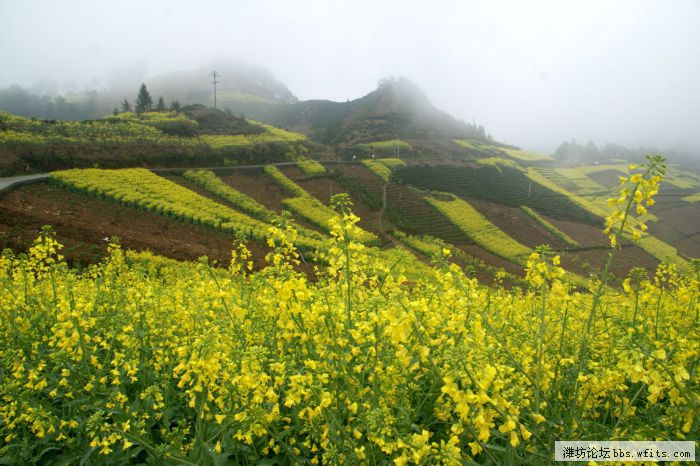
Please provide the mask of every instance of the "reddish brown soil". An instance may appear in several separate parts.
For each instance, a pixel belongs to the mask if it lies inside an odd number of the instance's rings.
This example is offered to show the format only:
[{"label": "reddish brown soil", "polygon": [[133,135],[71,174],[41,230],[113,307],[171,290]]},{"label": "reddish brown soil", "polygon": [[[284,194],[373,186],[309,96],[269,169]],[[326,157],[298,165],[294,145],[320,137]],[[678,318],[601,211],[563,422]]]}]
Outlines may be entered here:
[{"label": "reddish brown soil", "polygon": [[[653,208],[649,209],[658,217],[660,222],[663,222],[670,226],[684,236],[691,236],[700,233],[700,207],[697,203],[693,204],[686,203],[683,201],[673,207],[658,211]],[[649,226],[653,231],[654,222],[650,222]]]},{"label": "reddish brown soil", "polygon": [[693,258],[700,258],[700,234],[687,237],[675,243],[675,245],[680,253],[688,257]]},{"label": "reddish brown soil", "polygon": [[619,185],[619,176],[623,176],[623,174],[616,170],[606,170],[589,174],[588,176],[596,182],[606,187],[611,188]]},{"label": "reddish brown soil", "polygon": [[279,212],[284,209],[282,202],[283,199],[290,197],[287,193],[272,180],[262,172],[247,174],[238,173],[234,174],[220,175],[220,178],[226,183],[238,190],[251,197],[262,204],[269,209]]},{"label": "reddish brown soil", "polygon": [[[609,249],[590,249],[561,253],[561,259],[562,265],[565,269],[573,271],[583,276],[588,276],[590,271],[595,271],[599,272],[603,269],[608,258]],[[616,255],[611,267],[611,272],[618,277],[626,277],[629,270],[633,267],[642,267],[650,271],[654,271],[659,263],[656,259],[641,249],[635,246],[628,245],[617,251]]]},{"label": "reddish brown soil", "polygon": [[[57,239],[64,244],[67,258],[73,262],[82,264],[95,262],[103,256],[107,245],[106,237],[118,236],[123,247],[138,250],[149,250],[168,257],[183,260],[193,260],[205,255],[225,266],[229,264],[233,238],[229,235],[201,226],[189,224],[149,212],[130,208],[78,194],[57,186],[48,184],[37,184],[18,188],[7,193],[0,198],[0,239],[3,247],[11,247],[24,251],[36,237],[39,229],[44,225],[51,225],[56,232]],[[251,241],[248,246],[253,251],[255,268],[264,266],[264,257],[269,250],[262,242]]]},{"label": "reddish brown soil", "polygon": [[381,196],[384,181],[364,166],[364,165],[359,164],[357,165],[340,165],[333,168],[333,171],[342,177],[348,178],[352,178],[359,181],[369,190],[378,196]]},{"label": "reddish brown soil", "polygon": [[492,223],[511,237],[523,245],[533,248],[539,245],[548,244],[554,249],[558,249],[567,246],[564,242],[550,233],[536,221],[524,213],[519,209],[494,203],[479,199],[473,199],[471,198],[466,200],[478,211],[483,215]]},{"label": "reddish brown soil", "polygon": [[[609,249],[609,239],[602,233],[602,229],[588,224],[560,220],[549,217],[544,218],[550,222],[579,243],[579,248],[570,248],[561,254],[563,266],[584,276],[588,275],[591,269],[600,271],[607,261]],[[644,267],[654,271],[658,264],[657,260],[642,249],[632,246],[631,243],[625,242],[622,249],[617,253],[611,269],[614,274],[620,276],[625,276],[631,267]]]},{"label": "reddish brown soil", "polygon": [[[241,192],[249,196],[269,209],[278,212],[278,213],[286,209],[281,201],[291,196],[261,171],[260,172],[242,173],[220,175],[220,178],[226,183]],[[302,218],[296,215],[292,215],[294,222],[303,227],[323,233],[325,232],[316,226],[307,222]]]},{"label": "reddish brown soil", "polygon": [[[146,249],[175,259],[192,260],[205,254],[225,266],[229,261],[232,236],[200,226],[185,223],[149,212],[130,208],[78,194],[54,185],[37,183],[11,191],[0,197],[0,247],[11,247],[22,250],[30,245],[42,225],[49,224],[56,230],[58,239],[66,246],[67,257],[78,264],[98,261],[106,249],[105,237],[118,236],[125,247],[140,250]],[[422,194],[403,186],[389,184],[387,192],[389,206],[405,217],[415,228],[414,233],[438,236],[455,245],[474,257],[519,276],[523,274],[522,267],[487,252],[472,243],[447,220],[422,199]],[[562,252],[562,262],[565,267],[586,276],[588,268],[601,269],[607,259],[606,238],[598,228],[588,225],[548,218],[552,223],[578,241],[582,247],[592,249]],[[531,247],[542,243],[563,246],[561,242],[518,210],[484,201],[470,199],[474,206],[496,225],[517,240]],[[286,193],[262,173],[223,175],[223,180],[272,209],[279,211]],[[631,267],[640,266],[652,271],[658,262],[638,247],[625,247],[618,254],[613,266],[613,273],[624,276]],[[331,190],[343,191],[335,176],[304,180],[299,170],[287,170],[288,175],[320,200],[327,202]],[[381,189],[382,181],[362,166],[342,166],[337,172],[339,176],[361,177],[369,189]],[[366,219],[364,227],[375,232],[371,222],[378,222],[380,212],[372,211],[363,201],[354,199],[356,212]],[[675,244],[683,254],[700,248],[700,233],[695,232]],[[263,266],[267,247],[260,242],[251,242],[256,268]],[[193,186],[182,177],[168,177],[210,198],[215,198]],[[492,279],[486,272],[477,270],[477,277],[487,283]],[[684,211],[676,214],[679,221],[683,218]]]},{"label": "reddish brown soil", "polygon": [[578,243],[580,247],[591,247],[604,246],[608,244],[606,236],[602,234],[602,229],[588,224],[556,219],[549,217],[543,217]]},{"label": "reddish brown soil", "polygon": [[[335,194],[347,192],[347,189],[339,183],[337,178],[328,176],[311,178],[307,178],[297,167],[285,167],[283,171],[287,176],[312,195],[326,205],[330,205],[330,198]],[[350,193],[350,197],[353,204],[352,210],[360,219],[358,226],[379,236],[384,236],[381,227],[380,210],[373,210],[364,202],[356,196]],[[362,167],[354,167],[360,169],[367,171]]]}]

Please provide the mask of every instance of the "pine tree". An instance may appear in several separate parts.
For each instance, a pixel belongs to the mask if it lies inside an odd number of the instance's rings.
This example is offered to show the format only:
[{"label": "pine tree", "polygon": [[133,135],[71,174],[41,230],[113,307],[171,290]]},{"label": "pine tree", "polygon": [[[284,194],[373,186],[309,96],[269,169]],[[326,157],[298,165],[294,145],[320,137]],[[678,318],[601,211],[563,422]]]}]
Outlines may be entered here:
[{"label": "pine tree", "polygon": [[121,104],[121,108],[123,112],[131,112],[132,110],[131,106],[127,99],[124,99],[122,103]]},{"label": "pine tree", "polygon": [[141,113],[151,109],[153,102],[151,97],[145,85],[142,82],[135,104],[135,109],[136,113]]},{"label": "pine tree", "polygon": [[171,104],[171,110],[173,110],[179,112],[181,108],[181,105],[179,101],[178,100],[174,100]]},{"label": "pine tree", "polygon": [[166,106],[164,100],[162,96],[160,96],[157,103],[156,110],[160,112],[162,112],[166,110]]}]

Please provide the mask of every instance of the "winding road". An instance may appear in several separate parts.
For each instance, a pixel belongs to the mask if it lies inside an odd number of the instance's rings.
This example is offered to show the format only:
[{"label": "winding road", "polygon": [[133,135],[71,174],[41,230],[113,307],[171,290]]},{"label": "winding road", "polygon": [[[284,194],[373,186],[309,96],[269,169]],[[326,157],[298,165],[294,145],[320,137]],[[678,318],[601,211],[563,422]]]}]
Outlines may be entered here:
[{"label": "winding road", "polygon": [[0,178],[0,194],[21,185],[45,181],[48,179],[48,174],[33,174],[35,175],[30,175],[11,177]]}]

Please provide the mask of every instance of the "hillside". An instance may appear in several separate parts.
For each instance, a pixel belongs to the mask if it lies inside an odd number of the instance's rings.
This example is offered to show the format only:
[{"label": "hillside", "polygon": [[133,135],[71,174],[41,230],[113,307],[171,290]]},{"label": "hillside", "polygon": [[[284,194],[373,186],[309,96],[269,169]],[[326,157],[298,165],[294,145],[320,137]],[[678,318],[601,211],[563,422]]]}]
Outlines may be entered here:
[{"label": "hillside", "polygon": [[[451,140],[465,138],[488,139],[483,129],[457,120],[433,106],[419,87],[404,78],[383,80],[377,89],[363,97],[346,102],[335,102],[323,100],[304,101],[291,104],[270,106],[265,104],[245,106],[246,114],[266,122],[307,134],[311,139],[331,146],[342,156],[369,155],[369,151],[359,145],[367,143],[406,139],[408,146],[403,149],[406,156],[443,156],[458,152]],[[232,104],[228,106],[235,114],[244,109],[240,105]],[[393,144],[387,147],[389,155],[395,148]]]},{"label": "hillside", "polygon": [[298,101],[297,97],[267,69],[257,66],[241,62],[224,60],[211,63],[193,70],[185,71],[175,71],[159,75],[147,80],[146,84],[157,95],[167,96],[168,101],[178,100],[183,104],[205,103],[209,105],[213,105],[213,87],[210,83],[212,71],[216,70],[219,74],[217,90],[217,100],[222,108],[240,103],[291,104]]},{"label": "hillside", "polygon": [[[416,245],[419,238],[428,236],[460,252],[455,259],[489,283],[498,269],[504,269],[515,277],[521,276],[525,255],[541,244],[548,244],[560,253],[565,268],[583,278],[604,262],[607,239],[600,232],[603,220],[585,193],[573,194],[543,178],[538,183],[536,173],[506,162],[476,164],[454,162],[449,166],[377,159],[376,164],[334,163],[311,168],[304,162],[263,168],[219,168],[214,173],[173,170],[160,171],[160,176],[142,170],[141,175],[104,171],[69,171],[70,177],[51,175],[61,185],[27,186],[5,194],[0,201],[4,213],[0,220],[6,245],[25,249],[35,230],[46,224],[54,225],[61,240],[75,248],[75,260],[88,263],[100,255],[106,237],[119,235],[126,246],[151,250],[176,258],[195,259],[203,253],[225,264],[229,261],[225,242],[210,250],[214,237],[226,238],[226,234],[244,233],[255,246],[256,264],[265,256],[266,226],[288,210],[300,233],[298,246],[314,257],[319,242],[328,237],[328,221],[334,216],[329,207],[332,194],[348,192],[367,244],[390,248],[402,243],[424,263],[430,262],[432,251]],[[612,272],[622,278],[634,267],[650,268],[667,259],[685,263],[683,258],[700,257],[700,224],[686,216],[680,224],[677,209],[695,209],[693,202],[670,206],[661,193],[662,216],[669,218],[666,229],[659,229],[653,220],[649,229],[655,236],[636,244],[626,241]],[[130,223],[128,211],[134,208],[145,209],[149,212],[139,213],[141,227],[132,229],[121,226]],[[134,197],[130,193],[140,184],[146,190]],[[153,192],[160,179],[170,183]],[[176,204],[162,204],[170,197],[178,198]],[[686,231],[683,241],[678,241],[677,231]],[[188,238],[193,246],[189,250],[181,238]],[[84,197],[97,192],[97,199]]]},{"label": "hillside", "polygon": [[[175,168],[158,174],[219,204],[246,196],[270,211],[247,220],[245,234],[265,246],[264,226],[287,210],[306,237],[318,241],[329,234],[330,196],[348,191],[360,218],[361,235],[367,245],[387,247],[401,244],[415,252],[424,264],[431,260],[419,238],[430,237],[460,250],[460,264],[473,264],[482,278],[493,278],[498,267],[521,276],[525,253],[544,243],[560,251],[564,265],[577,276],[578,283],[602,263],[607,242],[599,232],[609,211],[606,200],[617,190],[617,176],[626,172],[625,164],[563,166],[549,156],[498,143],[485,134],[485,129],[461,122],[433,106],[421,90],[406,79],[388,79],[367,95],[349,102],[299,101],[268,73],[252,67],[243,73],[229,85],[259,96],[243,100],[254,110],[246,118],[231,110],[216,110],[200,104],[185,105],[176,111],[113,114],[102,119],[77,122],[29,119],[0,112],[0,174],[12,174],[76,168]],[[671,166],[659,198],[659,213],[649,215],[649,234],[635,243],[624,237],[621,259],[613,270],[621,278],[633,267],[651,268],[667,260],[683,265],[691,258],[700,256],[700,219],[696,201],[700,188],[700,178]],[[63,189],[27,188],[26,196],[10,194],[8,207],[20,217],[4,222],[9,229],[40,221],[32,217],[23,221],[22,203],[41,202],[61,212],[60,203],[49,197],[70,198],[65,189],[78,190],[76,183],[63,183]],[[188,213],[184,219],[236,234],[232,214],[219,212],[202,221],[199,214]],[[186,175],[185,168],[218,167],[216,175]],[[150,206],[168,195],[148,192],[140,202]],[[188,87],[188,77],[176,75],[162,81]],[[167,250],[156,237],[150,244],[165,254]],[[86,218],[84,229],[104,231]],[[29,234],[21,233],[14,244],[26,244]],[[230,206],[234,211],[249,208],[250,202]],[[308,159],[335,161],[325,167]],[[256,165],[241,172],[229,167]],[[99,187],[82,186],[79,190],[91,192]],[[282,162],[278,168],[260,166]],[[99,247],[101,239],[93,239],[93,246]],[[51,224],[51,216],[39,215]],[[113,186],[129,184],[122,179]],[[109,173],[95,177],[106,180]]]},{"label": "hillside", "polygon": [[214,166],[283,161],[301,154],[325,157],[325,149],[307,140],[306,136],[198,105],[191,105],[176,111],[150,112],[139,114],[124,112],[96,120],[71,121],[30,119],[0,112],[0,176],[47,171],[64,168],[101,166],[114,168],[139,166],[160,167]]}]

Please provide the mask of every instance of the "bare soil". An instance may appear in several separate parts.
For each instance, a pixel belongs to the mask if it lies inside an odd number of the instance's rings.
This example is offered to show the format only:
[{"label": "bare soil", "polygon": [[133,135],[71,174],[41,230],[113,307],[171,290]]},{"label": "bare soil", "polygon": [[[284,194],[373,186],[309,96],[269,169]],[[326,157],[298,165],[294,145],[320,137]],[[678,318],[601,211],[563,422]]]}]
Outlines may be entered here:
[{"label": "bare soil", "polygon": [[470,198],[466,200],[478,211],[483,215],[492,223],[511,237],[523,245],[533,248],[539,245],[548,244],[554,249],[561,248],[567,246],[564,242],[550,233],[536,221],[524,213],[519,209],[490,202],[485,200]]},{"label": "bare soil", "polygon": [[[239,173],[219,176],[226,183],[241,192],[249,196],[269,209],[279,213],[286,209],[282,201],[290,197],[288,193],[261,171],[259,172]],[[303,227],[323,233],[325,233],[322,229],[306,221],[302,218],[296,215],[292,215],[294,222]]]},{"label": "bare soil", "polygon": [[547,217],[543,217],[578,243],[580,247],[601,247],[607,245],[607,239],[605,235],[603,235],[602,230],[593,225],[565,220],[556,219],[552,217]]},{"label": "bare soil", "polygon": [[[331,196],[348,191],[344,186],[339,183],[338,178],[329,176],[308,178],[297,167],[284,167],[283,172],[305,190],[318,199],[325,205],[329,205]],[[360,227],[381,237],[383,233],[381,229],[380,209],[374,210],[361,199],[352,193],[349,193],[353,205],[352,210],[361,220],[357,223]]]},{"label": "bare soil", "polygon": [[[57,238],[64,246],[67,259],[76,264],[85,264],[97,262],[104,256],[109,238],[118,236],[123,247],[136,250],[149,250],[157,254],[181,260],[195,260],[204,255],[224,266],[229,264],[233,239],[232,235],[210,229],[203,226],[186,223],[146,211],[126,207],[76,193],[55,185],[46,183],[25,186],[6,193],[0,199],[0,246],[23,251],[29,247],[43,225],[51,225],[55,231]],[[264,264],[264,256],[270,251],[264,243],[251,241],[248,246],[254,254],[254,267],[261,268]]]}]

